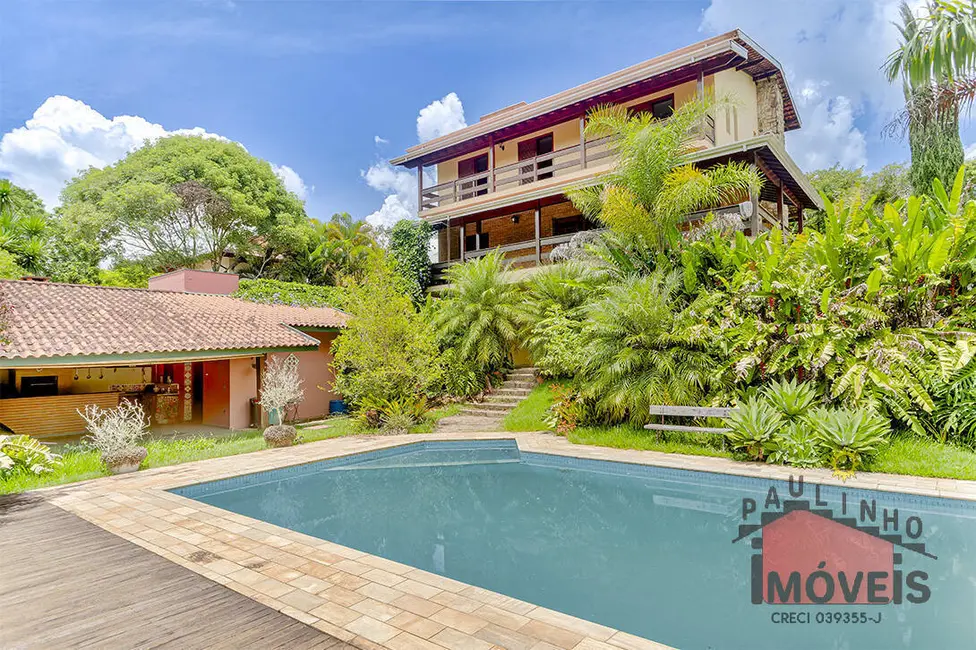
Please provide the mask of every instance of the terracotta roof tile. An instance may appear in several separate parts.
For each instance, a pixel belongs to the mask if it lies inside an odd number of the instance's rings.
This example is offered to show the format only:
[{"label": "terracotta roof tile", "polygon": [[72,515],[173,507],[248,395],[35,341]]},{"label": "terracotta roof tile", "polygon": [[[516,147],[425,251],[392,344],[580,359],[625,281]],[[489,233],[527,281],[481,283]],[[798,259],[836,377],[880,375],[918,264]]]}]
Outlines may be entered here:
[{"label": "terracotta roof tile", "polygon": [[61,357],[65,356],[139,354],[317,346],[319,342],[295,327],[321,328],[344,327],[348,314],[329,308],[307,308],[253,303],[222,295],[205,294],[40,282],[0,280],[0,290],[9,309],[3,337],[8,341],[0,344],[0,359]]}]

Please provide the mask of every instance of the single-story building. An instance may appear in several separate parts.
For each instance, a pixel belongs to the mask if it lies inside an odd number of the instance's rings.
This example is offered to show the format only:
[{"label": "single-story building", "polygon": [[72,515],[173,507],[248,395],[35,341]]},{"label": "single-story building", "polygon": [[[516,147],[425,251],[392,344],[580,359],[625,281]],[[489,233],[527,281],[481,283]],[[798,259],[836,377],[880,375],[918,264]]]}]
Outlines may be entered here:
[{"label": "single-story building", "polygon": [[0,300],[5,307],[0,317],[0,425],[11,431],[49,438],[84,431],[84,422],[76,411],[90,404],[112,408],[122,399],[141,401],[154,426],[188,423],[232,429],[262,426],[267,420],[255,406],[264,365],[271,356],[296,354],[304,381],[305,399],[291,416],[302,421],[328,415],[333,379],[331,343],[349,316],[335,309],[258,304],[230,297],[238,287],[237,275],[196,270],[180,270],[150,279],[148,290],[34,281],[0,281]]}]

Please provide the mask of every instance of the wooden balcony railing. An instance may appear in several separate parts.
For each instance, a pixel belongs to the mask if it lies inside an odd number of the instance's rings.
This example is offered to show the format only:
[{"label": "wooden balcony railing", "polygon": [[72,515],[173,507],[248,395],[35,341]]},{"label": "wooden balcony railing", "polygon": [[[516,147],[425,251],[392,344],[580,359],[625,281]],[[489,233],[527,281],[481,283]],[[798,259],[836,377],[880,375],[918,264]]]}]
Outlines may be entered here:
[{"label": "wooden balcony railing", "polygon": [[[553,178],[557,178],[586,168],[613,155],[609,136],[587,141],[582,145],[575,145],[468,176],[429,187],[421,190],[420,210],[422,211],[453,204],[466,200]],[[706,115],[700,128],[701,137],[714,147],[715,141],[715,121],[711,115]]]},{"label": "wooden balcony railing", "polygon": [[608,137],[586,141],[585,146],[576,145],[522,160],[490,170],[426,188],[421,191],[421,211],[430,209],[540,181],[567,175],[590,166],[612,155]]}]

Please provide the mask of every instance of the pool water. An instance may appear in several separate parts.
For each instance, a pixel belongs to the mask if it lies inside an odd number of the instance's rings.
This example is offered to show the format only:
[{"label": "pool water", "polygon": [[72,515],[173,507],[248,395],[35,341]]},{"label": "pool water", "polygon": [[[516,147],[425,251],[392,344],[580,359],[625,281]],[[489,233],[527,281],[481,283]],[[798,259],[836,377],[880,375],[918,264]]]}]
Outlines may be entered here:
[{"label": "pool water", "polygon": [[[750,559],[754,551],[748,540],[731,543],[740,533],[743,498],[756,499],[761,509],[772,485],[788,497],[788,483],[714,474],[520,452],[513,441],[422,443],[182,488],[173,491],[215,506],[687,650],[758,650],[809,649],[890,650],[901,648],[950,650],[976,648],[976,508],[973,503],[881,492],[846,490],[846,500],[876,499],[880,507],[899,508],[903,520],[913,513],[925,522],[920,541],[936,559],[902,548],[903,571],[925,570],[932,595],[927,602],[878,605],[751,604],[750,595]],[[817,622],[817,613],[866,613],[869,622]],[[841,490],[823,487],[820,507],[840,508]],[[810,623],[773,623],[797,612],[809,612]]]}]

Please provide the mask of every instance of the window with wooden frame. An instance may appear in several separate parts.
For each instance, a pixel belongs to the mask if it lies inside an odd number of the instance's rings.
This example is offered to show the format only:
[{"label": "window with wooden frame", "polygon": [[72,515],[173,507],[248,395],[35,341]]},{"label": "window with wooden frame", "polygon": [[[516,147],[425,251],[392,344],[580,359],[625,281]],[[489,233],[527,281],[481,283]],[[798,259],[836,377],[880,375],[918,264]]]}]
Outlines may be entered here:
[{"label": "window with wooden frame", "polygon": [[[518,143],[518,151],[519,161],[534,159],[541,155],[552,153],[554,149],[554,142],[553,133],[522,141]],[[553,167],[553,159],[549,158],[542,161],[537,161],[532,165],[527,165],[520,168],[521,175],[520,184],[525,184],[540,180],[552,178],[553,174],[551,171],[547,172],[541,170]]]},{"label": "window with wooden frame", "polygon": [[552,222],[552,232],[553,236],[567,235],[582,231],[589,230],[595,227],[593,223],[587,219],[582,215],[574,215],[565,217],[554,218]]},{"label": "window with wooden frame", "polygon": [[[489,161],[488,153],[458,161],[458,179],[462,180],[469,177],[478,175],[488,171]],[[461,194],[461,200],[477,196],[487,194],[487,189],[488,179],[486,175],[468,182],[460,182]]]},{"label": "window with wooden frame", "polygon": [[632,106],[628,109],[631,115],[636,115],[642,113],[647,113],[651,115],[656,119],[666,119],[672,115],[674,111],[674,94],[658,98]]}]

